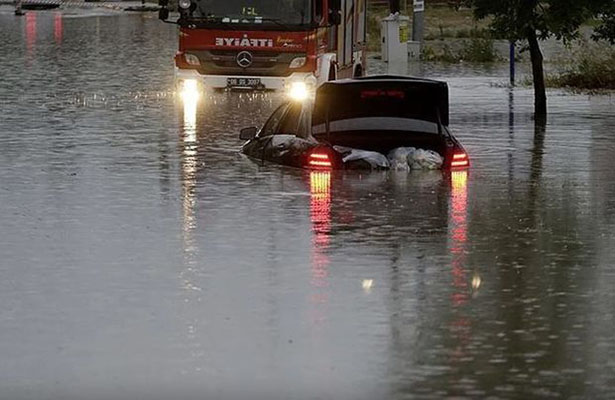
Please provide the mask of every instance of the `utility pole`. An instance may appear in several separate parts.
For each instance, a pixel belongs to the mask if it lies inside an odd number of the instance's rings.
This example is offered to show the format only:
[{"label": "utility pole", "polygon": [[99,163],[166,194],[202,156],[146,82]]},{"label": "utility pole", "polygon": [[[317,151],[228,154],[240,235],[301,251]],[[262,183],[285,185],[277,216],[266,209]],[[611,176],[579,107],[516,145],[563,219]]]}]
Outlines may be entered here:
[{"label": "utility pole", "polygon": [[424,0],[413,0],[413,13],[412,36],[412,41],[423,43],[424,19],[424,11],[425,7]]},{"label": "utility pole", "polygon": [[400,0],[389,0],[389,7],[390,13],[391,15],[398,14],[399,14],[400,10]]}]

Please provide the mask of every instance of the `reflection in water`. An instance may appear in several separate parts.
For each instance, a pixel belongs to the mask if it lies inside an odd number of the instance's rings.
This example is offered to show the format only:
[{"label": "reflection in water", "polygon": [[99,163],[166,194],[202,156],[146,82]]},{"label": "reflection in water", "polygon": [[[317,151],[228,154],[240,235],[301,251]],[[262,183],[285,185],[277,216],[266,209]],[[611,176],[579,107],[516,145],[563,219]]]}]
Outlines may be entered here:
[{"label": "reflection in water", "polygon": [[507,155],[508,165],[508,180],[509,190],[513,189],[512,188],[514,171],[514,161],[513,157],[514,141],[515,122],[514,109],[514,92],[513,87],[510,86],[508,96],[508,105],[509,111],[508,116],[508,120],[509,132],[508,130],[509,148],[510,148]]},{"label": "reflection in water", "polygon": [[[192,303],[201,301],[201,289],[196,283],[195,279],[198,251],[194,235],[197,225],[195,209],[196,205],[196,195],[198,160],[197,117],[198,98],[193,98],[183,102],[183,116],[181,156],[182,215],[183,219],[182,231],[183,245],[184,265],[179,274],[181,284],[184,291],[183,301],[190,310]],[[190,343],[190,358],[194,360],[203,357],[202,343],[201,345],[197,328],[199,321],[191,312],[187,310],[186,323],[186,335],[187,343]],[[200,369],[197,362],[196,371]],[[182,373],[189,373],[185,369]]]},{"label": "reflection in water", "polygon": [[56,44],[61,44],[63,35],[63,18],[62,13],[59,12],[54,14],[54,37]]},{"label": "reflection in water", "polygon": [[198,102],[198,98],[191,98],[183,100],[183,134],[185,143],[192,143],[196,142],[196,119]]},{"label": "reflection in water", "polygon": [[537,194],[542,173],[542,169],[544,149],[544,144],[546,129],[546,121],[542,118],[537,118],[535,122],[534,131],[534,136],[532,153],[530,177],[530,184],[528,196],[533,210],[535,210],[533,207],[537,198]]},{"label": "reflection in water", "polygon": [[36,13],[32,12],[28,12],[26,15],[26,47],[28,56],[32,56],[33,51],[36,40],[37,27],[36,26]]},{"label": "reflection in water", "polygon": [[450,214],[451,218],[450,235],[450,250],[452,257],[453,286],[457,289],[453,295],[453,302],[454,306],[462,306],[467,300],[467,286],[465,266],[467,233],[467,171],[455,171],[451,173],[451,182],[452,186],[451,195],[451,207]]},{"label": "reflection in water", "polygon": [[[327,303],[327,293],[323,291],[328,285],[328,273],[329,259],[326,253],[329,243],[329,237],[331,226],[331,173],[328,171],[310,171],[310,192],[311,196],[310,207],[310,214],[313,232],[312,249],[312,264],[311,283],[315,290],[312,296],[312,303],[315,305],[322,305]],[[313,322],[318,323],[324,319],[324,315],[319,311],[314,310]]]},{"label": "reflection in water", "polygon": [[194,243],[193,232],[196,227],[195,209],[196,199],[195,197],[198,147],[196,129],[196,122],[197,100],[191,102],[185,101],[183,111],[183,145],[181,161],[182,183],[183,225],[183,230],[184,256],[187,269],[182,272],[182,280],[185,288],[190,289],[198,289],[185,274],[192,271],[196,256],[196,249]]},{"label": "reflection in water", "polygon": [[373,286],[373,279],[364,279],[362,282],[362,286],[364,291],[367,293],[371,292],[371,290]]},{"label": "reflection in water", "polygon": [[311,171],[310,176],[311,204],[311,218],[313,229],[315,235],[314,239],[316,246],[324,248],[328,245],[329,239],[330,225],[331,215],[330,217],[331,197],[330,189],[331,177],[330,172]]},{"label": "reflection in water", "polygon": [[[450,81],[455,132],[476,157],[471,171],[432,183],[430,174],[416,172],[397,180],[394,174],[366,174],[360,179],[338,179],[337,173],[303,173],[275,166],[257,166],[235,157],[237,128],[261,124],[281,99],[276,95],[209,94],[197,104],[183,104],[178,95],[146,100],[140,94],[173,92],[172,58],[177,48],[177,28],[152,19],[139,19],[147,28],[143,36],[134,16],[73,16],[73,9],[59,45],[54,41],[54,11],[18,18],[0,11],[0,53],[17,55],[0,58],[3,75],[0,85],[0,162],[0,231],[3,277],[0,281],[1,320],[0,373],[13,388],[4,398],[43,397],[51,391],[61,398],[76,398],[94,387],[115,389],[107,398],[128,391],[144,398],[168,397],[239,398],[248,393],[257,398],[285,397],[360,398],[538,398],[549,397],[610,398],[615,388],[615,342],[613,338],[615,207],[611,155],[615,148],[613,98],[559,93],[551,98],[550,141],[539,124],[534,135],[531,89],[514,88],[514,119],[509,113],[509,91],[496,85],[502,78],[474,71],[469,65],[436,68],[437,75]],[[98,108],[72,106],[77,93],[106,95],[110,105]],[[169,192],[160,202],[155,184],[158,164]],[[173,150],[159,162],[158,148]],[[176,104],[175,115],[169,120],[168,110]],[[48,27],[44,49],[40,39]]]},{"label": "reflection in water", "polygon": [[451,200],[450,207],[449,246],[452,259],[453,288],[452,303],[454,316],[449,328],[457,344],[451,354],[451,363],[456,363],[465,356],[466,348],[471,338],[471,320],[464,315],[462,306],[468,302],[468,287],[466,273],[467,231],[467,189],[468,171],[453,171],[451,175]]},{"label": "reflection in water", "polygon": [[188,104],[196,106],[200,97],[198,89],[198,82],[194,79],[188,79],[183,81],[182,88],[180,95],[184,103],[184,104]]},{"label": "reflection in water", "polygon": [[196,118],[198,99],[193,101],[184,101],[183,110],[183,128],[182,173],[182,194],[184,214],[184,236],[190,238],[191,233],[196,226],[194,215],[196,178],[197,166],[197,157],[198,149],[196,129]]},{"label": "reflection in water", "polygon": [[183,140],[184,144],[183,148],[182,167],[182,178],[184,218],[184,229],[185,243],[191,243],[191,233],[197,225],[194,217],[195,197],[196,176],[197,168],[197,155],[198,151],[196,121],[198,101],[198,97],[185,98],[183,102]]},{"label": "reflection in water", "polygon": [[482,283],[482,279],[478,273],[476,271],[472,279],[472,288],[475,294],[479,290]]}]

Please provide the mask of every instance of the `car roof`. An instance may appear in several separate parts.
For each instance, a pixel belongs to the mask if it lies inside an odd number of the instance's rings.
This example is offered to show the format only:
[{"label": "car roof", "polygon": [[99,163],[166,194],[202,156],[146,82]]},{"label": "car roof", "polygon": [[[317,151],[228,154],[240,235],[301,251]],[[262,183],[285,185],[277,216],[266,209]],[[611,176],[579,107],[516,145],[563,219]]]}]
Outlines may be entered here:
[{"label": "car roof", "polygon": [[423,78],[405,76],[387,75],[376,75],[363,77],[325,82],[317,89],[315,103],[333,103],[343,97],[345,93],[349,94],[359,89],[380,89],[384,88],[391,89],[400,89],[412,93],[437,107],[439,112],[441,123],[447,127],[449,123],[448,86],[446,82]]},{"label": "car roof", "polygon": [[410,76],[392,75],[367,75],[369,76],[358,77],[350,79],[344,79],[332,81],[325,82],[325,84],[341,85],[348,84],[355,84],[359,82],[370,82],[379,81],[394,82],[398,82],[403,84],[414,83],[430,84],[438,86],[443,84],[446,85],[446,82],[426,78],[414,77]]}]

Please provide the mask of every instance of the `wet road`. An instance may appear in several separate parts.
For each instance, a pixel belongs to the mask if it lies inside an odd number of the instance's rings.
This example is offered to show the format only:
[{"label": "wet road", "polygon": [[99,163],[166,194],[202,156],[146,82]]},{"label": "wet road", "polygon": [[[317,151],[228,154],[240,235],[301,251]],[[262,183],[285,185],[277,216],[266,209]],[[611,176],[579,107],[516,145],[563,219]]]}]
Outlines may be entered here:
[{"label": "wet road", "polygon": [[531,90],[504,88],[506,69],[425,66],[416,73],[449,81],[452,127],[474,161],[470,173],[352,174],[313,173],[254,163],[238,154],[237,129],[260,123],[280,100],[277,95],[207,94],[194,106],[184,106],[174,93],[171,60],[176,48],[176,28],[146,16],[77,12],[42,12],[15,19],[10,8],[0,8],[0,362],[0,397],[9,399],[164,398],[345,399],[469,397],[516,398],[613,398],[615,391],[615,244],[614,98],[550,92],[550,117],[545,130],[533,127]]}]

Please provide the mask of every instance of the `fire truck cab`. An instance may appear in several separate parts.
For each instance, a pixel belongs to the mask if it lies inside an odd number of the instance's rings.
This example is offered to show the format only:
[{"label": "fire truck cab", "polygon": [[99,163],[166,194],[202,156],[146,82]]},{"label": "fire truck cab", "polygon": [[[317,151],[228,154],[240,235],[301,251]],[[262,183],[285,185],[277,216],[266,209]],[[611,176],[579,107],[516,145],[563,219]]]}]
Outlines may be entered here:
[{"label": "fire truck cab", "polygon": [[[176,77],[180,80],[196,80],[205,88],[275,89],[290,89],[293,85],[311,89],[327,81],[364,75],[366,52],[366,0],[179,0],[179,50],[175,57]],[[168,0],[160,0],[162,8],[159,17],[163,20],[169,19]]]}]

